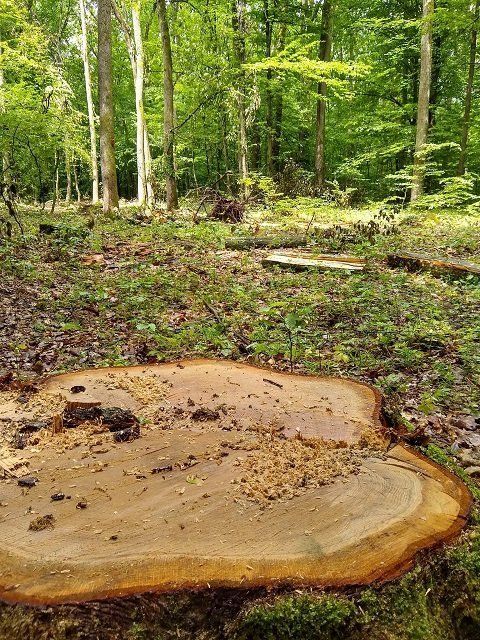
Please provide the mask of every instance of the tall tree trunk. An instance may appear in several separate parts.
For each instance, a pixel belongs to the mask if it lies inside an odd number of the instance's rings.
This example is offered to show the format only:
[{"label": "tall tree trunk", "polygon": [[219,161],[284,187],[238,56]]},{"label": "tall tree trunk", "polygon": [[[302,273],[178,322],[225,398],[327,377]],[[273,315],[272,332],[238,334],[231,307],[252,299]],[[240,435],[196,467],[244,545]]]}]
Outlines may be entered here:
[{"label": "tall tree trunk", "polygon": [[226,113],[224,110],[221,123],[222,127],[221,131],[222,135],[222,151],[224,160],[225,172],[225,181],[228,193],[231,194],[232,192],[232,187],[230,177],[230,172],[229,165],[230,167],[229,159],[227,139],[227,118]]},{"label": "tall tree trunk", "polygon": [[283,115],[283,96],[280,91],[276,99],[275,110],[274,129],[273,150],[272,152],[275,172],[279,172],[281,168],[280,157]]},{"label": "tall tree trunk", "polygon": [[143,207],[147,200],[147,186],[145,162],[145,130],[144,101],[143,97],[144,91],[144,59],[140,17],[140,9],[138,1],[134,1],[131,8],[133,29],[135,50],[135,71],[134,75],[135,91],[136,115],[136,146],[137,152],[138,198],[138,204]]},{"label": "tall tree trunk", "polygon": [[460,145],[460,155],[457,170],[457,175],[461,176],[465,174],[466,164],[466,155],[471,118],[472,98],[476,59],[477,48],[478,22],[480,15],[480,0],[477,0],[474,9],[474,21],[470,37],[470,46],[469,63],[465,99]]},{"label": "tall tree trunk", "polygon": [[119,201],[115,157],[114,126],[114,111],[112,89],[112,65],[111,38],[112,34],[111,15],[111,0],[98,0],[98,69],[100,116],[100,144],[101,166],[103,189],[103,211],[109,214],[118,207]]},{"label": "tall tree trunk", "polygon": [[152,209],[155,203],[155,195],[153,186],[152,181],[152,161],[150,145],[148,135],[148,131],[147,126],[145,121],[144,126],[144,146],[145,168],[146,181],[147,193],[147,205],[149,209]]},{"label": "tall tree trunk", "polygon": [[80,203],[81,201],[81,194],[79,186],[78,175],[78,170],[76,162],[74,160],[73,167],[74,181],[76,193],[77,195],[77,202]]},{"label": "tall tree trunk", "polygon": [[254,171],[259,171],[261,167],[261,136],[260,125],[256,119],[252,124],[251,131],[251,145],[250,152],[251,162],[251,166]]},{"label": "tall tree trunk", "polygon": [[[272,80],[273,74],[271,69],[267,69],[267,75],[266,98],[266,132],[267,136],[266,145],[266,156],[267,174],[272,177],[274,173],[274,124],[273,120],[274,116],[273,109]],[[273,26],[270,13],[270,7],[269,0],[264,0],[265,36],[265,54],[268,59],[272,54],[272,36]]]},{"label": "tall tree trunk", "polygon": [[[327,86],[325,82],[319,82],[317,92],[318,96],[316,120],[316,140],[315,163],[315,180],[317,189],[321,192],[325,186],[325,174],[326,170],[325,161],[326,101],[327,90]],[[331,58],[332,46],[333,6],[332,0],[324,0],[322,11],[321,31],[320,35],[319,60],[325,62],[329,62]]]},{"label": "tall tree trunk", "polygon": [[238,69],[237,74],[238,79],[236,88],[237,98],[238,126],[238,164],[240,184],[240,191],[243,199],[247,199],[249,192],[247,183],[248,177],[248,153],[247,130],[247,123],[245,103],[245,73],[242,66],[246,61],[245,34],[245,0],[232,0],[232,19],[234,50]]},{"label": "tall tree trunk", "polygon": [[[274,126],[273,147],[272,152],[274,168],[275,172],[279,172],[281,168],[280,163],[280,150],[282,131],[283,105],[283,96],[281,86],[277,92],[275,103],[274,120]],[[286,24],[282,23],[278,40],[278,44],[277,46],[279,51],[283,50],[285,45],[286,29]]]},{"label": "tall tree trunk", "polygon": [[434,10],[434,0],[423,0],[423,18],[421,42],[420,68],[418,96],[417,124],[413,176],[413,183],[411,195],[411,202],[415,201],[423,194],[426,165],[425,148],[427,140],[429,120],[430,91],[431,87],[432,63],[433,20]]},{"label": "tall tree trunk", "polygon": [[[11,186],[10,157],[7,149],[5,149],[2,154],[1,163],[2,161],[2,171],[0,183],[1,183],[3,189],[7,191],[10,190]],[[0,66],[0,113],[5,114],[5,105],[3,91],[5,80],[4,71],[3,66]],[[0,59],[3,52],[3,49],[0,36]]]},{"label": "tall tree trunk", "polygon": [[151,155],[144,109],[144,86],[145,82],[143,41],[141,32],[140,9],[140,0],[133,1],[132,8],[133,40],[132,31],[116,1],[112,0],[112,7],[124,35],[132,70],[135,93],[136,115],[136,146],[137,168],[137,202],[142,206],[146,203],[149,209],[153,207],[154,201],[153,188],[151,182]]},{"label": "tall tree trunk", "polygon": [[65,152],[65,160],[66,182],[66,191],[65,201],[68,205],[71,201],[72,187],[71,164],[70,159],[70,152],[66,147]]},{"label": "tall tree trunk", "polygon": [[57,149],[55,149],[54,156],[55,160],[54,165],[54,171],[53,173],[54,177],[53,192],[52,203],[50,211],[50,215],[54,215],[53,214],[55,210],[56,204],[59,198],[59,159],[60,155]]},{"label": "tall tree trunk", "polygon": [[166,179],[166,207],[167,211],[172,211],[178,207],[177,185],[175,171],[174,130],[174,93],[172,56],[170,34],[165,0],[158,0],[157,5],[163,52],[164,80],[164,159]]},{"label": "tall tree trunk", "polygon": [[92,93],[90,69],[88,54],[87,31],[84,0],[79,0],[80,14],[82,35],[81,40],[81,50],[83,62],[87,105],[90,139],[91,173],[92,171],[92,201],[95,205],[99,199],[99,181],[97,155],[97,150],[94,107]]}]

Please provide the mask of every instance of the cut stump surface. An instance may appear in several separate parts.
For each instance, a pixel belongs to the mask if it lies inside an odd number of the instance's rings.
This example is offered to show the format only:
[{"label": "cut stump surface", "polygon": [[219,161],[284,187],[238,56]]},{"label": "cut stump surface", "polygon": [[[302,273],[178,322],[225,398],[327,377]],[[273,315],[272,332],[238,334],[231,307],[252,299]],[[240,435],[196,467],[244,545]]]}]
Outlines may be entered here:
[{"label": "cut stump surface", "polygon": [[[245,431],[259,424],[282,430],[286,437],[301,436],[356,443],[365,429],[381,430],[380,397],[371,387],[347,380],[284,374],[235,363],[210,361],[197,361],[172,364],[93,370],[51,377],[42,386],[77,402],[82,393],[71,393],[70,388],[83,386],[90,402],[129,409],[141,416],[141,404],[132,392],[129,380],[153,376],[161,392],[159,405],[177,417],[177,423],[144,429],[141,439],[98,449],[86,445],[63,451],[55,447],[26,453],[31,473],[39,480],[31,489],[20,488],[14,479],[0,481],[2,500],[0,554],[0,599],[35,604],[57,604],[185,588],[274,586],[279,584],[333,586],[360,584],[391,578],[410,567],[417,552],[452,538],[463,526],[470,507],[470,494],[457,477],[407,447],[397,445],[381,458],[366,458],[359,472],[337,480],[328,485],[309,489],[287,501],[274,500],[264,511],[235,492],[233,481],[238,475],[238,460],[250,454],[243,449]],[[52,514],[52,526],[41,530],[29,530],[31,520]],[[65,499],[52,498],[65,493]]]}]

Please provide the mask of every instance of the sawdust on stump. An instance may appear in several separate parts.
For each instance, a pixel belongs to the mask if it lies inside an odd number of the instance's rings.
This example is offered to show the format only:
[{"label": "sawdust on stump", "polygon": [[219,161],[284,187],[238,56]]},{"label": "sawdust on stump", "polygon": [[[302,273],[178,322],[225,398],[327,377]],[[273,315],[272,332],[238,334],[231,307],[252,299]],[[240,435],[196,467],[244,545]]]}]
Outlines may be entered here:
[{"label": "sawdust on stump", "polygon": [[43,516],[38,517],[30,522],[29,529],[31,531],[42,531],[48,529],[54,529],[55,519],[52,514],[48,514]]},{"label": "sawdust on stump", "polygon": [[262,435],[252,446],[252,451],[244,458],[237,458],[236,463],[240,468],[241,474],[235,481],[241,491],[248,499],[260,503],[279,499],[286,500],[291,499],[311,489],[329,484],[338,478],[346,478],[351,474],[358,474],[366,458],[372,457],[385,458],[384,442],[375,431],[369,430],[368,436],[362,436],[358,444],[352,445],[339,441],[297,437],[288,439],[272,433]]},{"label": "sawdust on stump", "polygon": [[[410,567],[417,552],[451,538],[462,529],[472,501],[463,482],[410,448],[398,445],[390,450],[382,428],[379,394],[372,387],[349,380],[284,374],[238,363],[201,360],[181,363],[92,370],[48,378],[26,403],[10,396],[6,405],[0,407],[0,420],[17,428],[35,416],[48,421],[84,394],[94,414],[130,412],[141,423],[140,439],[115,442],[107,424],[97,419],[57,433],[47,427],[28,435],[27,444],[18,455],[28,469],[11,460],[1,486],[0,598],[14,602],[52,604],[119,596],[148,591],[222,586],[327,585],[361,584],[393,576]],[[17,470],[20,475],[35,478],[35,482],[20,486]]]}]

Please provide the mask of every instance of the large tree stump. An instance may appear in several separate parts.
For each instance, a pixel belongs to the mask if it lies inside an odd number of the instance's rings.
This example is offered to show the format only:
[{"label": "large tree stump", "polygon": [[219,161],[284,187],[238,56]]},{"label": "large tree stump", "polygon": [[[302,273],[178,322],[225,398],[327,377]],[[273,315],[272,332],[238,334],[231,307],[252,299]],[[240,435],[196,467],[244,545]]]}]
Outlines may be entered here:
[{"label": "large tree stump", "polygon": [[[199,360],[185,363],[91,370],[47,378],[42,389],[63,394],[69,403],[84,394],[102,406],[129,409],[141,418],[150,394],[159,410],[139,440],[98,446],[87,441],[71,450],[57,446],[54,436],[48,448],[23,452],[37,481],[31,489],[21,488],[15,479],[0,481],[2,502],[9,505],[0,511],[0,598],[11,603],[56,604],[126,596],[149,591],[168,592],[176,589],[289,585],[352,585],[392,578],[411,566],[417,552],[451,539],[462,529],[470,506],[470,493],[455,476],[411,449],[398,445],[387,452],[388,439],[379,438],[384,455],[363,458],[360,468],[323,486],[305,487],[290,499],[274,500],[261,505],[244,497],[235,481],[243,460],[251,454],[248,444],[261,427],[268,433],[281,433],[280,443],[326,439],[355,446],[367,431],[382,432],[380,396],[373,388],[349,380],[285,374],[236,363]],[[52,516],[44,526],[31,527],[32,520]],[[141,379],[148,380],[148,387],[141,388]]]}]

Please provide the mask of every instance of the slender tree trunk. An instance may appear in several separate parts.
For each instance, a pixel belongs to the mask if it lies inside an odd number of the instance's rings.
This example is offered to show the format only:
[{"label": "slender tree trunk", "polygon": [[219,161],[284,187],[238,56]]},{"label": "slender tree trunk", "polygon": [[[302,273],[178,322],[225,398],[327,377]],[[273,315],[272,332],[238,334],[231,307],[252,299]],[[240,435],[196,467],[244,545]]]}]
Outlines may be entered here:
[{"label": "slender tree trunk", "polygon": [[432,67],[430,89],[429,112],[429,130],[436,124],[436,108],[441,92],[441,79],[443,66],[442,55],[443,47],[445,38],[443,34],[437,31],[432,35]]},{"label": "slender tree trunk", "polygon": [[464,111],[462,122],[462,126],[460,146],[460,155],[457,170],[457,175],[461,176],[465,174],[466,164],[466,156],[469,133],[471,116],[473,85],[475,70],[477,48],[478,22],[480,15],[480,0],[477,0],[474,7],[474,22],[470,37],[470,46],[469,63],[465,98]]},{"label": "slender tree trunk", "polygon": [[[266,100],[266,132],[267,136],[266,145],[266,156],[267,174],[272,177],[274,173],[274,127],[273,119],[274,115],[273,110],[272,79],[273,75],[272,70],[268,68],[267,73]],[[265,34],[265,54],[268,59],[272,54],[272,34],[273,28],[270,12],[270,7],[269,0],[264,0]]]},{"label": "slender tree trunk", "polygon": [[273,154],[274,167],[276,172],[280,171],[281,167],[280,159],[281,143],[282,132],[283,114],[283,96],[281,92],[280,92],[276,99],[275,110],[274,135],[273,145],[273,149],[272,156]]},{"label": "slender tree trunk", "polygon": [[157,3],[160,31],[162,40],[164,76],[164,157],[166,180],[166,207],[167,211],[172,211],[178,208],[178,204],[177,185],[175,171],[174,130],[174,93],[172,56],[170,34],[165,0],[158,0]]},{"label": "slender tree trunk", "polygon": [[429,113],[432,67],[433,16],[434,14],[434,0],[423,0],[423,20],[421,42],[420,69],[418,96],[417,125],[413,174],[413,183],[411,195],[411,202],[415,201],[423,194],[426,165],[425,148],[427,140],[429,120]]},{"label": "slender tree trunk", "polygon": [[144,145],[145,167],[146,182],[147,192],[147,203],[148,209],[152,209],[155,203],[155,195],[152,182],[152,161],[150,145],[148,135],[148,131],[147,126],[145,121],[144,126]]},{"label": "slender tree trunk", "polygon": [[99,87],[100,117],[100,148],[103,191],[103,213],[111,214],[114,209],[118,209],[119,201],[115,157],[114,126],[114,110],[112,90],[112,66],[111,37],[112,33],[111,16],[111,0],[98,0],[98,65]]},{"label": "slender tree trunk", "polygon": [[[283,105],[283,96],[281,86],[277,92],[274,115],[274,126],[273,147],[272,152],[274,168],[275,172],[279,172],[281,168],[280,163],[280,150],[282,131]],[[280,29],[280,33],[278,41],[278,50],[282,51],[285,45],[286,29],[286,24],[283,22]]]},{"label": "slender tree trunk", "polygon": [[58,150],[55,150],[54,156],[55,160],[54,165],[54,177],[53,192],[52,203],[50,211],[50,215],[54,215],[53,214],[55,210],[56,204],[59,198],[59,155]]},{"label": "slender tree trunk", "polygon": [[79,186],[78,175],[78,169],[75,161],[73,164],[74,183],[77,196],[77,202],[80,203],[81,201],[81,194]]},{"label": "slender tree trunk", "polygon": [[246,61],[245,34],[245,0],[233,0],[232,5],[232,21],[234,46],[234,50],[238,69],[237,76],[238,80],[236,89],[237,97],[238,127],[238,164],[240,184],[240,191],[243,199],[248,199],[249,191],[247,184],[248,176],[248,153],[247,130],[247,123],[245,103],[245,73],[242,66]]},{"label": "slender tree trunk", "polygon": [[[2,173],[0,183],[2,183],[2,188],[8,191],[11,187],[10,159],[9,155],[8,150],[5,149],[2,154]],[[4,86],[5,82],[4,70],[2,66],[0,66],[0,113],[4,114],[6,109],[4,100],[3,91]],[[0,57],[2,56],[3,50],[0,36]]]},{"label": "slender tree trunk", "polygon": [[225,111],[222,117],[222,149],[224,161],[225,171],[225,180],[228,193],[231,194],[232,192],[232,187],[230,177],[230,167],[228,150],[227,137],[227,119]]},{"label": "slender tree trunk", "polygon": [[95,122],[94,106],[93,102],[90,69],[88,54],[87,31],[84,0],[79,0],[80,14],[82,35],[81,40],[81,50],[84,69],[85,84],[87,104],[88,118],[89,123],[90,143],[91,169],[92,173],[92,203],[96,204],[99,199],[99,180],[97,156],[97,148]]},{"label": "slender tree trunk", "polygon": [[[325,82],[320,82],[317,90],[318,96],[316,122],[316,141],[315,164],[315,176],[316,186],[319,191],[323,191],[325,184],[325,174],[326,170],[325,159],[326,102],[327,86]],[[332,46],[333,6],[332,0],[324,0],[322,15],[319,52],[319,60],[325,62],[329,62],[331,58]]]},{"label": "slender tree trunk", "polygon": [[259,172],[261,163],[261,137],[260,124],[255,120],[252,125],[251,130],[251,146],[250,150],[251,162],[252,169]]},{"label": "slender tree trunk", "polygon": [[144,59],[140,17],[140,9],[138,1],[133,3],[131,8],[135,50],[135,68],[134,75],[135,91],[136,113],[136,125],[137,129],[136,136],[137,162],[138,188],[138,204],[143,207],[147,200],[147,186],[145,162],[145,128],[144,105]]},{"label": "slender tree trunk", "polygon": [[56,203],[60,198],[60,177],[59,173],[60,155],[58,151],[55,151],[55,183],[54,187],[55,193],[54,195]]},{"label": "slender tree trunk", "polygon": [[69,150],[67,148],[65,151],[65,160],[66,182],[66,193],[65,200],[66,204],[69,204],[71,200],[72,188],[71,170],[71,166]]}]

